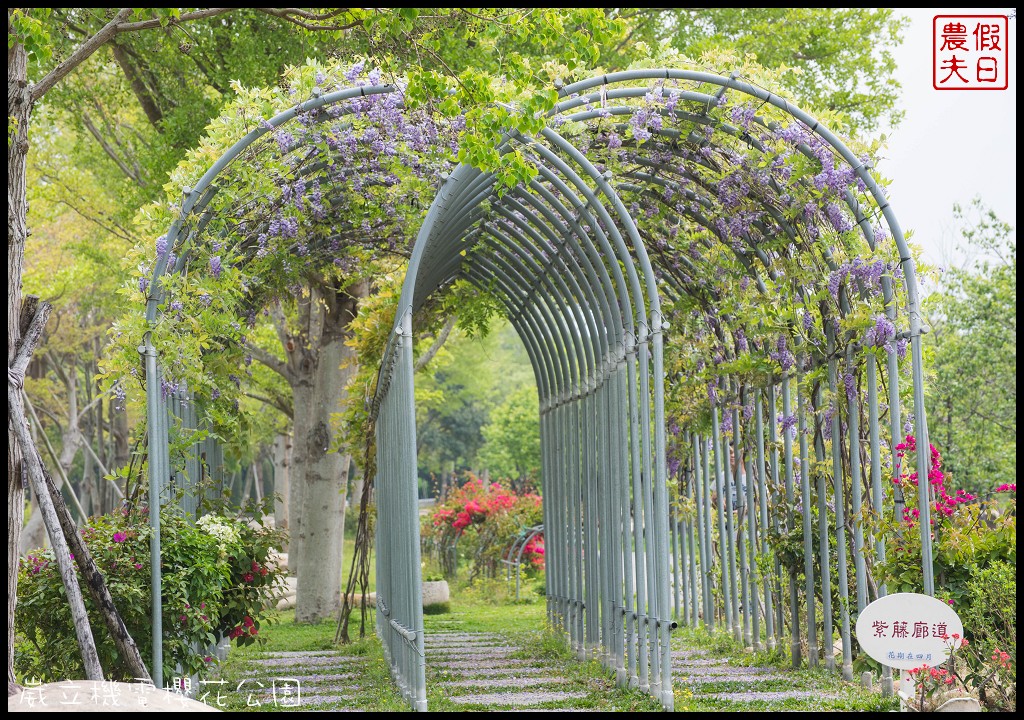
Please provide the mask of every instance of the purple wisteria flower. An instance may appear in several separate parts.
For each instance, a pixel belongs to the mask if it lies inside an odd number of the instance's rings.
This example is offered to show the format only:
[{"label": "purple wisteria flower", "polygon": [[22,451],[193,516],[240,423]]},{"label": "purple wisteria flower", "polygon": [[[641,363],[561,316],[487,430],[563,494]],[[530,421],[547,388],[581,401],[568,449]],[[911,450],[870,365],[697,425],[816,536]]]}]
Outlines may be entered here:
[{"label": "purple wisteria flower", "polygon": [[222,272],[222,262],[220,256],[215,256],[210,258],[209,263],[209,267],[210,273],[215,279],[219,280]]},{"label": "purple wisteria flower", "polygon": [[896,343],[896,351],[899,358],[901,360],[905,359],[906,355],[907,348],[909,343],[907,339],[901,337]]},{"label": "purple wisteria flower", "polygon": [[667,458],[667,471],[669,476],[675,476],[679,469],[681,465],[681,460],[677,457],[673,455],[669,454]]},{"label": "purple wisteria flower", "polygon": [[165,401],[177,391],[179,384],[166,379],[161,379],[160,385],[161,399]]},{"label": "purple wisteria flower", "polygon": [[888,317],[883,314],[880,314],[875,317],[875,324],[867,331],[866,338],[866,342],[871,345],[878,346],[888,345],[896,337],[896,327]]},{"label": "purple wisteria flower", "polygon": [[795,364],[795,357],[788,347],[788,342],[785,335],[780,335],[776,342],[776,349],[769,352],[770,358],[780,363],[781,366],[784,371],[791,369]]},{"label": "purple wisteria flower", "polygon": [[856,388],[856,378],[852,372],[848,372],[844,374],[843,380],[847,397],[850,402],[854,401],[857,393]]},{"label": "purple wisteria flower", "polygon": [[719,424],[719,428],[722,433],[732,432],[733,428],[733,424],[732,415],[730,412],[725,412]]},{"label": "purple wisteria flower", "polygon": [[831,296],[838,302],[840,288],[843,281],[849,273],[851,267],[847,264],[843,264],[830,274],[827,284],[828,290]]},{"label": "purple wisteria flower", "polygon": [[747,352],[749,348],[749,343],[742,328],[738,328],[735,333],[735,338],[739,352]]},{"label": "purple wisteria flower", "polygon": [[802,314],[802,323],[803,329],[805,333],[810,333],[813,328],[814,324],[813,314],[809,310],[805,309]]},{"label": "purple wisteria flower", "polygon": [[126,390],[119,384],[113,389],[114,403],[114,409],[121,411],[125,410],[126,402]]},{"label": "purple wisteria flower", "polygon": [[830,405],[826,411],[822,423],[822,435],[825,440],[828,441],[832,440],[833,434],[833,420],[836,410],[834,406]]},{"label": "purple wisteria flower", "polygon": [[781,430],[784,434],[788,432],[791,438],[795,438],[798,420],[798,417],[795,413],[787,416],[779,415],[779,421],[781,426]]}]

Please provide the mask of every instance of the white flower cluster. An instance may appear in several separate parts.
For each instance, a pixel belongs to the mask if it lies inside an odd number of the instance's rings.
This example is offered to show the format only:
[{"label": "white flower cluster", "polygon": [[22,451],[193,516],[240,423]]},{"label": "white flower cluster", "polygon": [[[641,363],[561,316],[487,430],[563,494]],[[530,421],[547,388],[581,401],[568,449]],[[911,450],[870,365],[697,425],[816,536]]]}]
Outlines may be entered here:
[{"label": "white flower cluster", "polygon": [[241,539],[239,529],[228,519],[218,515],[207,514],[198,520],[197,526],[218,540],[221,551],[226,551],[227,545],[239,543]]}]

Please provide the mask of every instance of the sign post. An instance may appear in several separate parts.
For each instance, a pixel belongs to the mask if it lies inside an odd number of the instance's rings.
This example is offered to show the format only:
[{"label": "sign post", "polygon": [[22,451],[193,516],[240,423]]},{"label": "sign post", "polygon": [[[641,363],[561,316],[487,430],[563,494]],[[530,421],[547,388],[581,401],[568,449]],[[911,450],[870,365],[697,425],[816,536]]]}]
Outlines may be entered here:
[{"label": "sign post", "polygon": [[962,622],[956,613],[948,604],[928,595],[913,593],[897,593],[880,598],[865,607],[858,617],[855,636],[864,652],[877,661],[900,671],[901,680],[899,692],[902,707],[915,696],[914,678],[908,671],[926,666],[935,667],[946,661],[953,650],[961,644],[964,632]]}]

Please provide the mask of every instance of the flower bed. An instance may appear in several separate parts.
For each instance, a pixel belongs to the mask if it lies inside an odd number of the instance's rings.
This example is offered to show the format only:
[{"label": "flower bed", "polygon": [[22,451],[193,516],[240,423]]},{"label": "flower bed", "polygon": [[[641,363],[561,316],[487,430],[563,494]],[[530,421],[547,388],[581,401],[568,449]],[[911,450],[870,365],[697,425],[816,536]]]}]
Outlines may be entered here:
[{"label": "flower bed", "polygon": [[[542,522],[541,496],[531,493],[517,494],[498,482],[487,484],[472,475],[467,482],[453,492],[424,522],[422,535],[429,549],[448,577],[454,576],[457,554],[471,561],[470,578],[480,575],[495,577],[504,551],[523,529]],[[543,536],[539,535],[528,543],[523,553],[524,566],[542,570],[544,566],[544,551]]]}]

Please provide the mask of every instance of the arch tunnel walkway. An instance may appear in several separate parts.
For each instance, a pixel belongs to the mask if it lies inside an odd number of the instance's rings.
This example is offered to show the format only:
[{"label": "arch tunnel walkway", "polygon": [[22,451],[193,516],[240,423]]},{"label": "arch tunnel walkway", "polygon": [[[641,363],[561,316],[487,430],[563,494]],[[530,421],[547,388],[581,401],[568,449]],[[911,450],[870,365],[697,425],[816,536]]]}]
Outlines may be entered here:
[{"label": "arch tunnel walkway", "polygon": [[[618,687],[642,687],[665,709],[674,708],[673,609],[754,647],[788,648],[794,662],[837,668],[830,641],[839,632],[842,676],[852,680],[851,614],[887,590],[869,580],[867,559],[884,560],[884,540],[865,547],[864,511],[901,513],[904,495],[882,493],[882,464],[910,431],[927,447],[918,301],[913,258],[883,190],[862,158],[819,122],[778,95],[742,78],[694,70],[658,69],[614,73],[562,87],[548,126],[533,137],[509,134],[498,151],[518,151],[535,165],[535,178],[501,194],[494,175],[463,164],[444,178],[417,237],[370,409],[376,432],[377,626],[394,680],[412,709],[427,710],[428,641],[422,617],[413,364],[414,322],[433,296],[463,280],[498,299],[529,353],[539,392],[547,558],[547,618],[577,654],[598,657]],[[302,115],[307,126],[355,113],[350,104],[395,93],[395,87],[362,87],[320,95],[279,115],[238,142],[189,192],[181,216],[166,235],[170,247],[193,247],[209,220],[217,176],[253,142]],[[167,426],[156,351],[146,340],[150,427]],[[800,533],[797,562],[760,568],[771,534]],[[149,433],[152,494],[169,475],[165,433]],[[925,593],[933,592],[927,522],[931,497],[920,495]],[[147,317],[154,322],[162,299],[157,281],[168,268],[163,256],[156,263]],[[929,453],[914,456],[918,476],[929,477]],[[836,589],[830,572],[816,577],[815,565],[838,568]],[[182,251],[172,272],[188,262]]]},{"label": "arch tunnel walkway", "polygon": [[[432,616],[427,622],[427,695],[433,711],[643,712],[660,710],[660,705],[643,692],[619,690],[598,664],[585,664],[548,645],[538,654],[539,633],[465,631],[457,611],[450,616]],[[759,664],[765,657],[726,653],[700,633],[686,632],[672,642],[673,687],[677,711],[860,711],[892,709],[880,694],[818,671],[796,671],[773,663]],[[379,656],[346,654],[345,650],[318,649],[249,653],[243,658],[231,657],[219,676],[231,692],[245,679],[245,693],[225,692],[225,710],[253,710],[262,705],[287,709],[294,698],[275,697],[273,688],[285,677],[301,683],[297,707],[309,710],[364,711],[393,710],[402,706],[402,698],[389,687],[387,666]],[[510,613],[521,612],[521,607],[506,609]]]}]

